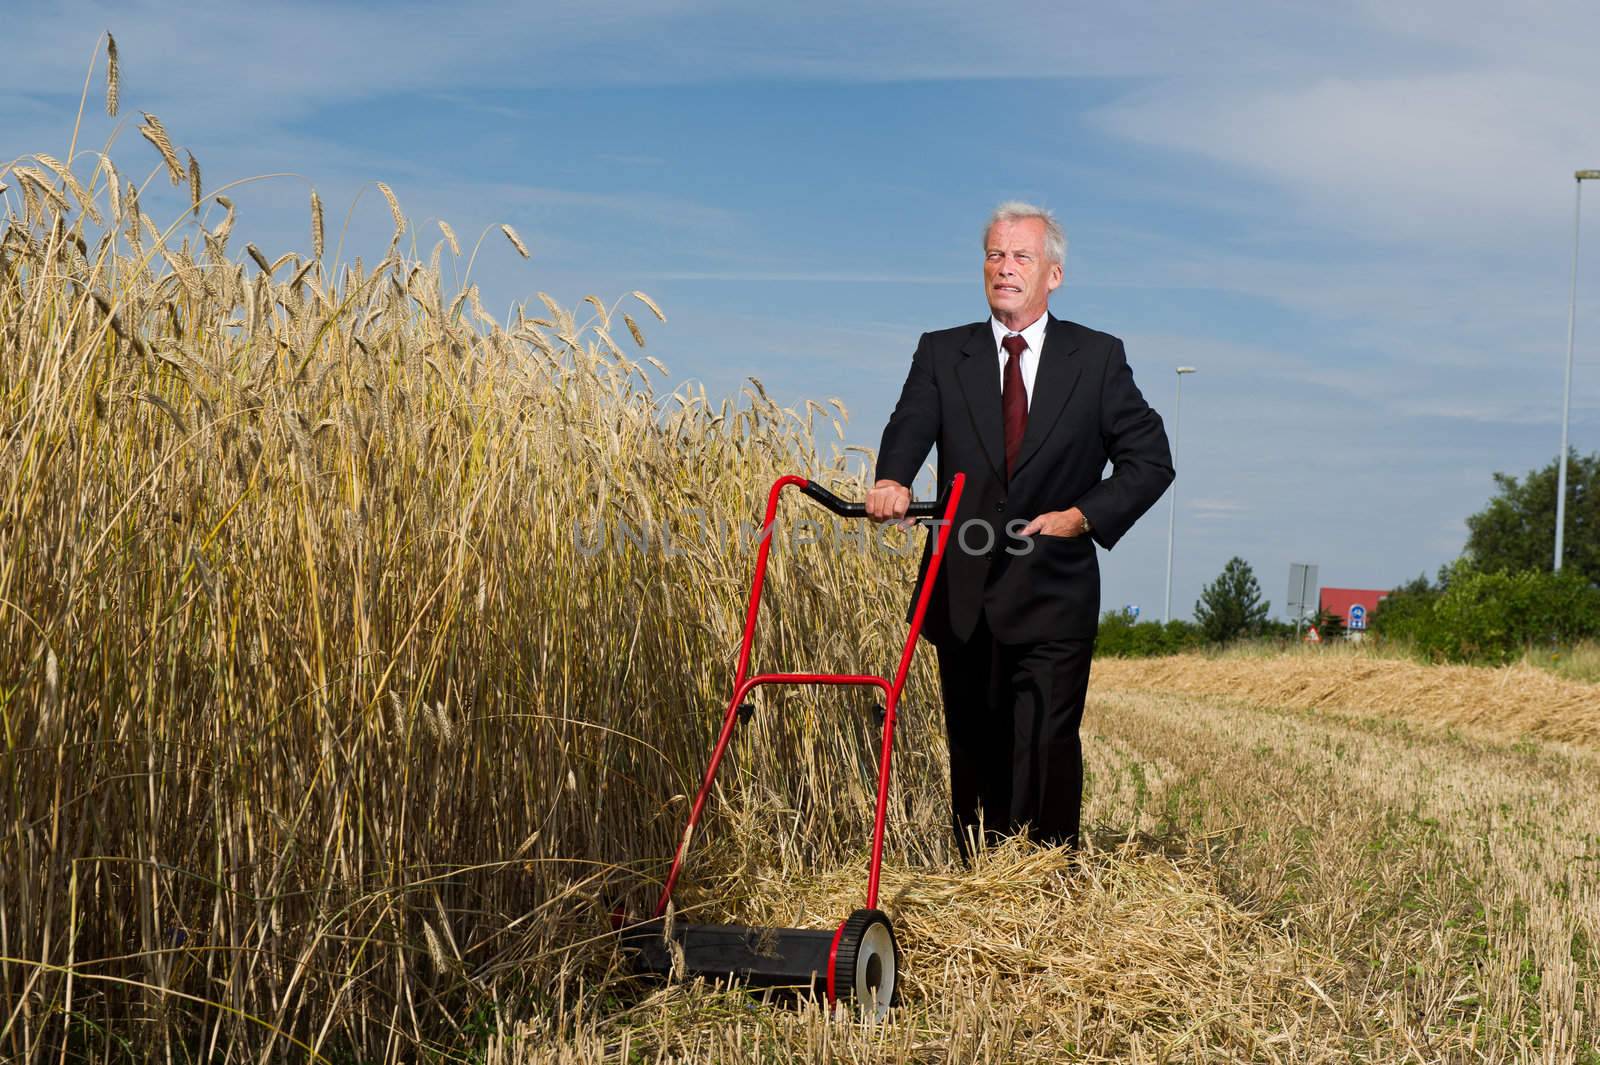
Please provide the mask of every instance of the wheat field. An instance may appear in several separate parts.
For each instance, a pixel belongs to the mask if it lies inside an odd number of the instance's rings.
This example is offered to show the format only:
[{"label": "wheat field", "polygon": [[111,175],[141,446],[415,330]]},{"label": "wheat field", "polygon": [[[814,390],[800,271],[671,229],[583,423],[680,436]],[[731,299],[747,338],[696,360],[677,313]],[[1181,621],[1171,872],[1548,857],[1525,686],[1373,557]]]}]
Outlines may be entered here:
[{"label": "wheat field", "polygon": [[[414,222],[382,182],[394,238],[366,261],[329,258],[322,200],[308,192],[305,252],[236,246],[234,207],[155,116],[144,116],[120,170],[108,146],[0,163],[6,215],[0,252],[0,1058],[22,1062],[523,1062],[1600,1061],[1600,796],[1591,722],[1600,688],[1571,684],[1536,728],[1544,694],[1519,673],[1481,673],[1508,710],[1491,729],[1414,689],[1378,705],[1302,698],[1272,660],[1207,687],[1189,661],[1097,664],[1086,722],[1089,846],[1076,857],[1014,841],[962,868],[946,834],[943,750],[930,654],[914,665],[897,745],[884,894],[907,955],[906,1005],[881,1027],[706,984],[647,985],[620,968],[604,919],[611,901],[653,898],[727,697],[753,553],[744,534],[775,476],[803,472],[853,496],[863,487],[837,402],[780,407],[757,382],[726,400],[667,382],[645,334],[662,312],[646,294],[488,312],[471,277],[484,239],[516,263],[539,252],[503,226],[465,247],[446,222]],[[769,696],[733,751],[677,900],[682,915],[828,926],[856,906],[864,886],[875,764],[871,714],[838,692]],[[781,529],[754,661],[763,668],[891,669],[913,564],[906,539],[800,542]],[[140,207],[154,181],[188,193],[189,210],[157,220]]]}]

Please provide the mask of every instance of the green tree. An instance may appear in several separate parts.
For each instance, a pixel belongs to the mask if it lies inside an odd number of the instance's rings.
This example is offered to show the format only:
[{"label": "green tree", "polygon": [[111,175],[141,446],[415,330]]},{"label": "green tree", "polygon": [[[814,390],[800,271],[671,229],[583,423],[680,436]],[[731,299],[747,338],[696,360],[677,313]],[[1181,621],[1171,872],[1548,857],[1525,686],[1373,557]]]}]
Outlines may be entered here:
[{"label": "green tree", "polygon": [[[1467,518],[1469,533],[1465,555],[1480,572],[1551,569],[1553,552],[1558,468],[1555,461],[1519,479],[1503,473],[1494,473],[1498,491],[1483,510]],[[1574,451],[1569,452],[1563,568],[1576,572],[1591,583],[1600,583],[1600,453],[1583,456]]]},{"label": "green tree", "polygon": [[1207,641],[1217,643],[1257,634],[1266,619],[1271,604],[1262,600],[1260,586],[1249,564],[1239,557],[1229,559],[1219,577],[1205,588],[1194,609],[1196,621]]},{"label": "green tree", "polygon": [[1432,616],[1434,605],[1445,590],[1449,574],[1444,570],[1437,585],[1431,582],[1425,573],[1397,587],[1380,600],[1377,610],[1369,622],[1371,630],[1380,639],[1416,640],[1416,635]]}]

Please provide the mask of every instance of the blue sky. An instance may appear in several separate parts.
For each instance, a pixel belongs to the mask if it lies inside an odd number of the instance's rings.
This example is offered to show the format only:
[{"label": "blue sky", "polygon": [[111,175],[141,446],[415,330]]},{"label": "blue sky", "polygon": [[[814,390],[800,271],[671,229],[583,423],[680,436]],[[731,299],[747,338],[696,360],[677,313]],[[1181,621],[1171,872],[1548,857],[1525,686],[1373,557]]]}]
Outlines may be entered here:
[{"label": "blue sky", "polygon": [[[507,221],[534,251],[526,263],[496,234],[472,274],[497,314],[542,289],[565,302],[644,289],[670,318],[649,330],[650,354],[723,394],[755,374],[781,402],[838,395],[851,409],[850,442],[875,445],[920,332],[984,317],[979,249],[982,220],[997,201],[1020,196],[1054,208],[1070,237],[1067,277],[1054,313],[1122,336],[1144,393],[1171,420],[1176,364],[1200,367],[1184,384],[1173,613],[1186,617],[1201,587],[1236,553],[1253,564],[1277,612],[1291,560],[1317,561],[1324,584],[1387,587],[1454,558],[1497,469],[1520,474],[1557,454],[1576,168],[1600,166],[1600,75],[1592,61],[1600,4],[1558,3],[1132,5],[916,3],[761,5],[714,2],[201,5],[0,0],[8,43],[0,77],[0,157],[65,150],[86,70],[96,79],[79,147],[98,147],[123,123],[115,156],[124,171],[160,162],[129,120],[148,109],[202,162],[208,189],[255,174],[292,173],[240,188],[236,248],[251,239],[270,255],[307,247],[306,192],[314,184],[339,220],[350,210],[346,254],[382,255],[391,225],[373,181],[390,183],[413,222],[444,217],[464,236]],[[1573,445],[1600,451],[1600,182],[1588,185],[1573,397]],[[1167,518],[1165,499],[1103,562],[1105,603],[1161,611]],[[95,38],[109,28],[122,51],[123,118],[105,118]]]}]

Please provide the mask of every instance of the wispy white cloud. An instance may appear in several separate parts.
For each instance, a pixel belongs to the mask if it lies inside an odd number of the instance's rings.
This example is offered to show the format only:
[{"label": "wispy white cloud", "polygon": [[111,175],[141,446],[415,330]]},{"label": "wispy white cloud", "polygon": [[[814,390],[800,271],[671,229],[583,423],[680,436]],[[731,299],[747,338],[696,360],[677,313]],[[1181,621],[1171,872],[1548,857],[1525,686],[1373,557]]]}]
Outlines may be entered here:
[{"label": "wispy white cloud", "polygon": [[1406,41],[1405,64],[1373,64],[1334,45],[1302,69],[1269,78],[1174,74],[1100,109],[1094,119],[1104,130],[1142,144],[1187,153],[1255,177],[1285,195],[1324,225],[1372,227],[1369,236],[1396,243],[1419,239],[1476,247],[1497,245],[1522,226],[1556,226],[1562,215],[1561,189],[1575,168],[1600,157],[1600,128],[1592,119],[1596,78],[1591,44],[1600,38],[1600,8],[1590,3],[1548,2],[1535,5],[1470,4],[1428,5],[1363,4],[1345,15],[1368,38]]},{"label": "wispy white cloud", "polygon": [[[12,21],[7,63],[0,71],[0,91],[33,92],[79,84],[91,55],[85,27],[108,27],[122,43],[129,88],[174,97],[224,97],[243,113],[275,108],[285,115],[332,100],[394,92],[587,86],[714,83],[754,78],[862,82],[934,79],[1151,78],[1229,70],[1265,73],[1302,69],[1328,42],[1346,36],[1348,19],[1339,12],[1266,4],[1211,10],[1176,0],[1092,10],[1048,0],[1018,0],[1002,16],[962,0],[885,0],[866,6],[847,0],[821,0],[803,5],[751,5],[733,0],[598,0],[585,4],[463,0],[444,13],[422,4],[348,5],[296,1],[266,5],[230,0],[181,8],[149,1],[61,0]],[[438,20],[426,33],[416,29],[425,15]]]},{"label": "wispy white cloud", "polygon": [[[1403,400],[1395,405],[1397,412],[1405,419],[1439,419],[1466,423],[1482,427],[1519,428],[1547,428],[1553,425],[1558,412],[1547,396],[1545,403],[1533,404],[1511,399],[1505,402],[1487,401],[1481,396],[1450,399],[1425,399]],[[1582,421],[1587,414],[1600,413],[1600,405],[1585,402],[1574,405],[1574,416]]]},{"label": "wispy white cloud", "polygon": [[1559,213],[1562,178],[1569,182],[1575,161],[1600,155],[1600,135],[1591,118],[1592,78],[1564,78],[1538,72],[1504,69],[1366,80],[1326,79],[1265,92],[1232,88],[1194,91],[1165,88],[1102,110],[1097,120],[1109,131],[1149,145],[1195,153],[1253,173],[1278,186],[1321,218],[1360,218],[1396,242],[1424,238],[1480,246],[1502,241],[1507,231],[1531,224],[1548,224]]},{"label": "wispy white cloud", "polygon": [[1254,508],[1239,500],[1227,498],[1199,498],[1186,501],[1180,500],[1180,506],[1188,515],[1200,520],[1230,519],[1249,514]]},{"label": "wispy white cloud", "polygon": [[771,283],[946,285],[973,286],[973,279],[969,276],[906,274],[891,273],[811,272],[767,272],[758,270],[745,273],[735,271],[715,272],[689,272],[667,271],[648,273],[641,276],[660,280]]}]

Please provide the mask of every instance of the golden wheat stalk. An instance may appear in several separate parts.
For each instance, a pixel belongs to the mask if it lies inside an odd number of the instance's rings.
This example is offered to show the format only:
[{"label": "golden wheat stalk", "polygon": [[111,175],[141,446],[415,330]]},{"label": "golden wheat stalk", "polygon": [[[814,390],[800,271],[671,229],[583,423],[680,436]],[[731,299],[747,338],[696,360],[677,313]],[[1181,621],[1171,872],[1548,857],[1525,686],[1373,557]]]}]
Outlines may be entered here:
[{"label": "golden wheat stalk", "polygon": [[107,38],[106,56],[107,62],[106,76],[107,82],[105,103],[108,117],[117,117],[119,106],[120,83],[118,50],[114,37],[108,31]]},{"label": "golden wheat stalk", "polygon": [[381,181],[376,183],[378,189],[386,201],[391,212],[395,226],[394,241],[398,241],[399,237],[403,234],[406,228],[406,221],[402,213],[396,197],[388,185]]},{"label": "golden wheat stalk", "polygon": [[[33,182],[27,179],[25,175],[19,174],[20,182],[19,187],[24,199],[24,223],[30,227],[41,218],[41,198]],[[13,173],[17,173],[18,168],[13,167]]]},{"label": "golden wheat stalk", "polygon": [[515,230],[508,224],[501,224],[500,228],[510,242],[520,255],[525,259],[530,258],[530,254],[527,248]]},{"label": "golden wheat stalk", "polygon": [[185,179],[185,173],[170,139],[162,124],[155,115],[143,111],[144,123],[138,127],[139,131],[159,152],[168,169],[171,182],[174,186],[180,185]]},{"label": "golden wheat stalk", "polygon": [[143,218],[139,205],[138,189],[130,179],[126,184],[123,201],[126,206],[127,225],[125,234],[130,246],[139,255],[141,244],[141,236],[140,229]]},{"label": "golden wheat stalk", "polygon": [[[39,169],[31,167],[15,166],[12,171],[21,179],[25,198],[31,189],[59,213],[70,212],[70,205],[64,194],[51,183]],[[36,213],[31,203],[28,209],[30,214]]]},{"label": "golden wheat stalk", "polygon": [[233,201],[227,196],[219,194],[214,197],[217,203],[223,207],[226,213],[222,222],[217,225],[212,234],[219,244],[225,246],[235,222],[235,210]]},{"label": "golden wheat stalk", "polygon": [[632,316],[624,312],[623,317],[626,326],[638,347],[642,348],[646,346],[644,335]]},{"label": "golden wheat stalk", "polygon": [[310,217],[313,258],[320,261],[324,254],[324,230],[323,207],[322,202],[317,192],[313,189],[310,194]]},{"label": "golden wheat stalk", "polygon": [[630,294],[636,299],[645,304],[658,320],[662,322],[666,322],[666,317],[658,305],[647,295],[641,291],[635,290]]},{"label": "golden wheat stalk", "polygon": [[121,189],[121,178],[109,156],[102,156],[99,167],[105,174],[105,190],[111,209],[112,228],[114,229],[121,224],[123,217]]},{"label": "golden wheat stalk", "polygon": [[202,197],[201,184],[201,172],[199,164],[193,154],[186,149],[185,153],[187,157],[188,165],[187,171],[190,189],[192,215],[198,219]]},{"label": "golden wheat stalk", "polygon": [[312,258],[304,261],[292,276],[286,286],[291,290],[298,289],[310,273],[318,264],[318,259]]},{"label": "golden wheat stalk", "polygon": [[38,153],[33,157],[59,179],[72,194],[79,204],[81,209],[98,225],[102,220],[94,203],[74,174],[60,162],[50,155]]}]

